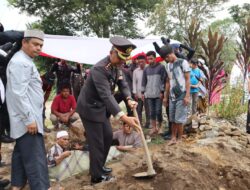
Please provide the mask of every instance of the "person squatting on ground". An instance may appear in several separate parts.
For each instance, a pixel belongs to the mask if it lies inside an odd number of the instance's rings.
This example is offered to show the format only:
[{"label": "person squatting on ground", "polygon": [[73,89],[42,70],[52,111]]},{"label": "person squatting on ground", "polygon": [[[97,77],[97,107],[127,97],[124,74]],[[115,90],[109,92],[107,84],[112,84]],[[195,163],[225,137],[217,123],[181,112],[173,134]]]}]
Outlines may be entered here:
[{"label": "person squatting on ground", "polygon": [[43,104],[44,100],[41,79],[37,69],[32,59],[40,54],[43,44],[44,34],[42,31],[34,30],[27,30],[24,34],[24,38],[22,41],[22,48],[13,56],[8,65],[7,70],[7,85],[6,98],[10,119],[11,135],[16,141],[16,142],[12,156],[11,177],[11,184],[14,190],[18,190],[25,186],[28,180],[31,190],[46,190],[50,188],[50,184],[48,175],[48,171],[45,148],[43,136]]},{"label": "person squatting on ground", "polygon": [[75,112],[76,108],[76,101],[73,95],[70,95],[70,86],[69,84],[65,84],[61,86],[60,94],[55,97],[52,103],[51,109],[51,113],[50,118],[52,122],[52,124],[56,127],[54,128],[59,128],[59,125],[62,124],[66,125],[66,126],[70,127],[71,124],[77,120],[80,119],[79,114]]}]

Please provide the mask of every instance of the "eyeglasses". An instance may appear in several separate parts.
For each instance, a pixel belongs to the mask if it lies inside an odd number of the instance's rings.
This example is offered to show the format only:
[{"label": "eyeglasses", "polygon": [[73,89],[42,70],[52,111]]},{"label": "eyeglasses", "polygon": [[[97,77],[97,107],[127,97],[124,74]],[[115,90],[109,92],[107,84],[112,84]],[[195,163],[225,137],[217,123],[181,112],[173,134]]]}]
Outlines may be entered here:
[{"label": "eyeglasses", "polygon": [[69,138],[63,138],[64,141],[69,141]]}]

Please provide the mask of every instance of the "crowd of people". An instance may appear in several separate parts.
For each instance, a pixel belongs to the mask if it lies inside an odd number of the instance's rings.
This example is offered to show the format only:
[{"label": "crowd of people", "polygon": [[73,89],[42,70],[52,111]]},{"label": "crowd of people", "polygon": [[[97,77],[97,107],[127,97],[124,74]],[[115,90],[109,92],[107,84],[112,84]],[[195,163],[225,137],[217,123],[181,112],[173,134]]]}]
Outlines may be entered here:
[{"label": "crowd of people", "polygon": [[[71,149],[89,152],[91,183],[94,184],[115,179],[110,174],[113,170],[105,166],[106,160],[111,146],[115,145],[118,151],[133,151],[143,146],[139,133],[143,132],[141,128],[149,129],[148,135],[152,137],[162,135],[169,145],[175,145],[182,141],[185,125],[192,129],[192,118],[197,118],[199,112],[205,112],[204,103],[207,94],[205,84],[209,73],[203,60],[195,58],[193,49],[182,44],[170,44],[168,39],[162,38],[164,46],[160,47],[154,42],[155,49],[135,56],[130,64],[125,64],[131,58],[130,53],[137,47],[127,39],[120,37],[109,38],[112,45],[109,55],[97,63],[89,70],[83,71],[81,64],[72,67],[65,59],[55,63],[47,73],[41,76],[32,60],[42,51],[44,36],[43,31],[33,30],[27,30],[23,34],[20,50],[15,52],[6,65],[6,79],[2,87],[6,86],[6,102],[2,99],[1,114],[8,117],[10,124],[6,124],[1,121],[1,136],[7,135],[10,141],[15,143],[11,164],[11,185],[14,190],[22,189],[28,183],[31,189],[40,190],[51,189],[49,180],[48,169],[59,165],[67,158],[71,156]],[[56,79],[56,95],[52,101],[50,119],[56,131],[56,143],[46,152],[43,133],[52,131],[45,126],[45,104],[52,90]],[[81,124],[78,127],[83,129],[86,140],[85,145],[80,141],[71,146],[71,141],[68,129],[72,128],[76,122]],[[119,130],[114,131],[111,125],[110,118],[111,114],[115,120],[121,121],[122,125]],[[163,126],[163,108],[165,108],[168,118],[167,126]],[[126,111],[120,108],[119,103],[123,101],[125,103]],[[6,186],[7,181],[0,181],[0,186]],[[139,119],[133,115],[136,109]],[[10,126],[10,129],[2,127],[3,125]],[[159,53],[160,59],[156,58]],[[186,56],[183,49],[187,51]]]}]

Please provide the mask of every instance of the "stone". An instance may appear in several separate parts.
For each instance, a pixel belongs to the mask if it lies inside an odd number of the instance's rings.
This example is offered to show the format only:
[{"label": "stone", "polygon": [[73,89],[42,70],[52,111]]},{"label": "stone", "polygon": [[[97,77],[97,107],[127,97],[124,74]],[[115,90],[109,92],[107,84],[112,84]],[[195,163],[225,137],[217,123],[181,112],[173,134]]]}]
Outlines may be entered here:
[{"label": "stone", "polygon": [[225,133],[223,132],[218,132],[218,136],[225,136]]},{"label": "stone", "polygon": [[246,141],[240,141],[242,140],[238,141],[239,143],[240,144],[245,147],[247,146],[248,142]]},{"label": "stone", "polygon": [[218,137],[218,133],[219,134],[217,131],[209,130],[211,131],[206,131],[206,137],[209,138],[213,138]]},{"label": "stone", "polygon": [[241,136],[241,132],[238,130],[234,130],[236,131],[232,131],[231,134],[233,136]]},{"label": "stone", "polygon": [[236,127],[231,127],[231,131],[237,131],[240,130]]},{"label": "stone", "polygon": [[225,134],[229,136],[232,136],[232,131],[229,129],[228,129],[224,131]]},{"label": "stone", "polygon": [[240,136],[239,138],[239,140],[244,141],[246,141],[248,144],[248,139],[249,141],[248,137],[244,136]]},{"label": "stone", "polygon": [[206,120],[207,121],[205,117],[204,118],[200,118],[199,120],[199,124],[202,125],[206,124]]},{"label": "stone", "polygon": [[249,145],[250,143],[250,136],[247,136],[248,142]]},{"label": "stone", "polygon": [[223,187],[219,187],[219,190],[227,190]]},{"label": "stone", "polygon": [[199,130],[201,131],[205,131],[205,129],[206,125],[200,125]]},{"label": "stone", "polygon": [[207,130],[212,130],[212,126],[209,125],[205,125],[205,126],[204,130],[209,131]]}]

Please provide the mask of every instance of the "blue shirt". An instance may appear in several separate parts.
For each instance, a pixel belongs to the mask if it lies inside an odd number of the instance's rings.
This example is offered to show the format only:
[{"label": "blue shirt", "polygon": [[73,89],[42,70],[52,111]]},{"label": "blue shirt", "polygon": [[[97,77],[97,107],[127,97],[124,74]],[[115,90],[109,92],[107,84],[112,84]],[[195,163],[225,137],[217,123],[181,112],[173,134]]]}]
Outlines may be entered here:
[{"label": "blue shirt", "polygon": [[43,134],[43,119],[42,115],[43,111],[43,103],[44,99],[43,95],[41,78],[33,61],[24,51],[20,50],[13,56],[8,65],[7,70],[7,83],[6,98],[9,115],[10,120],[11,136],[12,138],[16,139],[24,135],[27,131],[27,126],[35,121],[38,128],[38,133]]},{"label": "blue shirt", "polygon": [[[198,68],[194,68],[196,69],[191,69],[190,76],[190,84],[193,85],[197,85],[199,82],[198,78],[199,79],[201,79],[202,76],[201,75],[200,69]],[[191,87],[190,92],[191,93],[195,93],[199,92],[199,88],[197,88]]]}]

